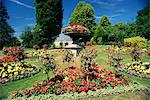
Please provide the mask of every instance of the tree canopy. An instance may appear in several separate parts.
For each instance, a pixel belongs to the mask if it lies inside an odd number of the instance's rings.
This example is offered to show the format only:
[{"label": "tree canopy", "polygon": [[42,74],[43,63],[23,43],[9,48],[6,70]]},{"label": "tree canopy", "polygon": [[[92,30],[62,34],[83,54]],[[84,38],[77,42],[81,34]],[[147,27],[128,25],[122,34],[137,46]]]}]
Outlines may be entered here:
[{"label": "tree canopy", "polygon": [[[55,38],[60,34],[62,26],[63,11],[62,8],[62,0],[35,0],[36,16],[37,21],[36,28],[36,32],[35,32],[33,37],[34,37],[35,42],[34,43],[39,45],[52,43]],[[41,42],[36,42],[36,41],[40,41]],[[35,40],[36,39],[38,40]]]},{"label": "tree canopy", "polygon": [[83,25],[87,28],[90,29],[91,32],[94,33],[96,22],[95,24],[94,12],[95,12],[93,7],[89,4],[87,4],[84,2],[79,2],[74,10],[74,12],[73,12],[71,17],[69,21],[70,26],[72,24],[79,24]]},{"label": "tree canopy", "polygon": [[4,5],[2,0],[0,0],[0,49],[2,49],[4,45],[6,45],[11,42],[13,34],[14,31],[11,27],[7,22],[8,18],[9,20],[9,14],[8,16],[7,10]]}]

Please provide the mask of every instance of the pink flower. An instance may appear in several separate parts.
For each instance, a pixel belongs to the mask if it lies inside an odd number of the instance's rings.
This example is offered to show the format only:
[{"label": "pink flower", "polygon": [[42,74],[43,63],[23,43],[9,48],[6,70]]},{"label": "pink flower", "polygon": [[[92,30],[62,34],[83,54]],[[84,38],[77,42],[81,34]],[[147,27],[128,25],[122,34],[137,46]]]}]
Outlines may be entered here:
[{"label": "pink flower", "polygon": [[115,87],[116,85],[115,81],[112,85],[112,87]]},{"label": "pink flower", "polygon": [[83,79],[82,80],[82,85],[87,86],[87,82]]},{"label": "pink flower", "polygon": [[80,87],[80,91],[85,92],[88,90],[84,87]]},{"label": "pink flower", "polygon": [[51,86],[55,83],[51,81],[49,83],[50,87]]},{"label": "pink flower", "polygon": [[91,85],[94,86],[96,85],[95,82],[91,82]]}]

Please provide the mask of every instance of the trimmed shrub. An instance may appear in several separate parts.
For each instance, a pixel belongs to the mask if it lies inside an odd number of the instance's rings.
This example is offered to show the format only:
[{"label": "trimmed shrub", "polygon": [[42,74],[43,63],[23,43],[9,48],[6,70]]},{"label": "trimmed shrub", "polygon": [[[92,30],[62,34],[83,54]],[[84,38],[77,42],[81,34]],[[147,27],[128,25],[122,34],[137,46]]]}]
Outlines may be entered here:
[{"label": "trimmed shrub", "polygon": [[124,46],[131,47],[145,48],[149,45],[148,44],[147,39],[137,36],[136,37],[126,38],[124,40]]}]

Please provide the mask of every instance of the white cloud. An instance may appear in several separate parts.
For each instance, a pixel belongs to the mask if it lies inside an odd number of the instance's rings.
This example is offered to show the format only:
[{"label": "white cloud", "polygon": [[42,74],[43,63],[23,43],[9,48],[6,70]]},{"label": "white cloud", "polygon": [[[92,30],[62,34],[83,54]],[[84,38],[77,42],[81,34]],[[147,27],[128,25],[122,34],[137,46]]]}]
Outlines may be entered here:
[{"label": "white cloud", "polygon": [[28,24],[26,25],[28,26],[35,26],[35,23],[30,23]]},{"label": "white cloud", "polygon": [[17,0],[8,0],[22,6],[27,7],[25,8],[36,9],[34,7],[21,2]]},{"label": "white cloud", "polygon": [[111,6],[115,6],[117,4],[110,2],[105,2],[98,0],[86,0],[89,2],[94,3],[100,5],[102,5],[104,7]]},{"label": "white cloud", "polygon": [[36,18],[32,17],[30,18],[25,18],[25,20],[34,20]]},{"label": "white cloud", "polygon": [[[111,20],[113,20],[117,17],[121,16],[123,14],[117,13],[119,14],[108,15],[104,15],[106,16]],[[96,20],[97,19],[101,19],[103,17],[101,16],[97,16],[95,15]]]}]

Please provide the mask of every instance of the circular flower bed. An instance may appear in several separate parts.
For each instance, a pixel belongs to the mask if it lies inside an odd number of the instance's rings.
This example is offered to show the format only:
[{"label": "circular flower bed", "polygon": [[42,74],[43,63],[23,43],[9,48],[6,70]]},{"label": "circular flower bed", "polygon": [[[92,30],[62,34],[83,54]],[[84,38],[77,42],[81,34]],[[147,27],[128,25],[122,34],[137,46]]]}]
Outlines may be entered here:
[{"label": "circular flower bed", "polygon": [[42,82],[37,82],[37,83],[32,85],[32,88],[23,90],[24,91],[19,92],[17,91],[13,92],[13,98],[23,96],[29,97],[33,95],[37,96],[41,94],[54,94],[58,95],[68,93],[86,93],[89,91],[95,91],[103,89],[112,88],[114,88],[118,86],[127,86],[129,85],[128,80],[129,79],[125,76],[116,75],[111,72],[107,71],[103,68],[98,66],[95,66],[93,72],[85,71],[83,67],[71,67],[64,70],[58,70],[53,78],[48,79],[50,80],[45,80]]},{"label": "circular flower bed", "polygon": [[30,64],[23,62],[18,62],[20,63],[15,63],[17,64],[13,63],[9,64],[9,63],[2,64],[1,62],[0,67],[0,83],[5,83],[11,81],[18,80],[23,78],[30,77],[30,76],[35,74],[39,72],[39,68],[38,70],[35,66],[33,66]]},{"label": "circular flower bed", "polygon": [[143,63],[139,61],[140,62],[134,62],[130,64],[129,63],[125,65],[125,68],[128,74],[136,75],[137,76],[141,77],[150,78],[150,63],[149,62],[145,62]]}]

